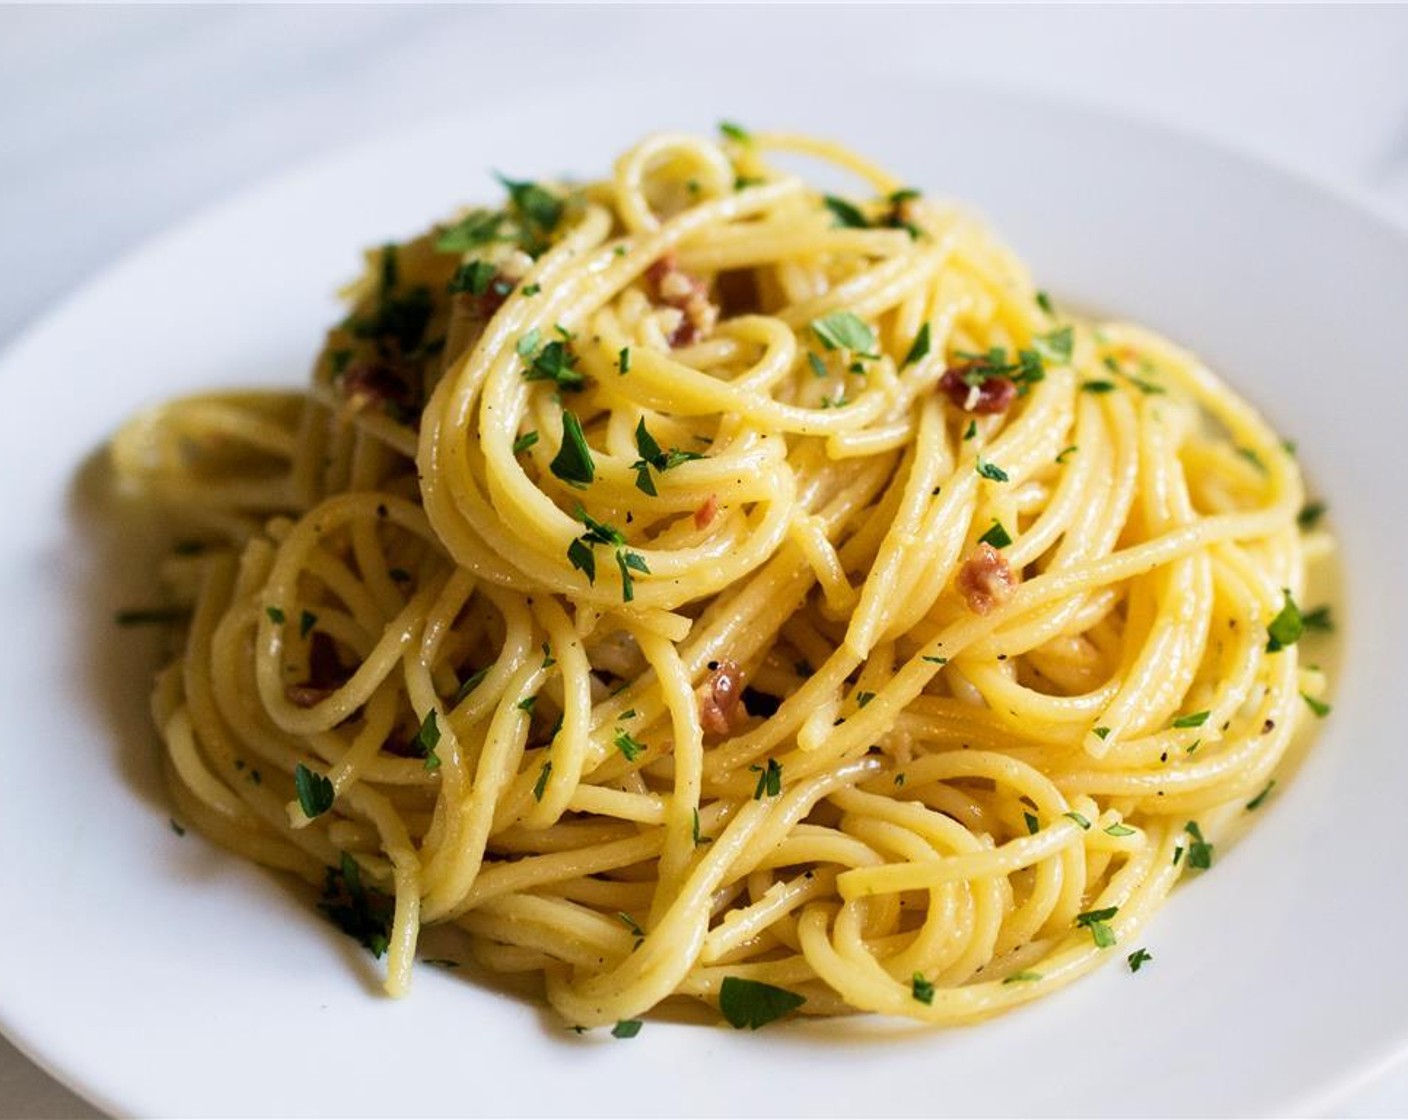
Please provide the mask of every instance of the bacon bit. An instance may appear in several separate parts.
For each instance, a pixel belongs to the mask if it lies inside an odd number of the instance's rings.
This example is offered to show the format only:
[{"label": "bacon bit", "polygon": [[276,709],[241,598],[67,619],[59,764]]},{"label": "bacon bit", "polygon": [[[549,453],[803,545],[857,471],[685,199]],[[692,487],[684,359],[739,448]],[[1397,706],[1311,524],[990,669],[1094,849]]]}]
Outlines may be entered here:
[{"label": "bacon bit", "polygon": [[655,287],[657,296],[662,302],[681,311],[684,317],[670,335],[669,342],[672,347],[692,344],[712,331],[718,319],[719,309],[708,299],[707,286],[704,282],[679,268],[674,255],[670,252],[656,261],[646,270],[647,280]]},{"label": "bacon bit", "polygon": [[1005,558],[987,542],[981,542],[962,567],[957,575],[957,586],[964,597],[970,610],[979,615],[985,615],[1008,600],[1012,594],[1017,582]]},{"label": "bacon bit", "polygon": [[349,679],[348,670],[342,664],[332,638],[320,630],[312,632],[309,642],[309,676],[307,680],[286,686],[285,695],[290,702],[301,708],[311,708],[329,697]]},{"label": "bacon bit", "polygon": [[335,689],[314,687],[307,684],[288,685],[285,689],[286,699],[295,706],[306,709],[314,707],[334,694]]},{"label": "bacon bit", "polygon": [[393,410],[408,411],[415,403],[412,389],[396,366],[385,362],[358,362],[352,364],[340,375],[339,388],[343,396],[354,411],[376,404],[388,405]]},{"label": "bacon bit", "polygon": [[697,529],[702,530],[712,523],[717,513],[719,505],[716,494],[711,494],[707,500],[696,510],[693,516],[694,523]]},{"label": "bacon bit", "polygon": [[1004,412],[1016,398],[1017,386],[1011,379],[1000,376],[984,378],[975,385],[969,385],[965,380],[965,375],[986,369],[986,361],[978,360],[947,368],[937,384],[944,391],[955,406],[965,411],[980,414],[992,414]]},{"label": "bacon bit", "polygon": [[731,660],[725,659],[711,663],[711,675],[695,693],[699,697],[701,722],[705,731],[721,735],[727,734],[732,730],[735,717],[739,711],[743,688],[742,676],[738,665]]}]

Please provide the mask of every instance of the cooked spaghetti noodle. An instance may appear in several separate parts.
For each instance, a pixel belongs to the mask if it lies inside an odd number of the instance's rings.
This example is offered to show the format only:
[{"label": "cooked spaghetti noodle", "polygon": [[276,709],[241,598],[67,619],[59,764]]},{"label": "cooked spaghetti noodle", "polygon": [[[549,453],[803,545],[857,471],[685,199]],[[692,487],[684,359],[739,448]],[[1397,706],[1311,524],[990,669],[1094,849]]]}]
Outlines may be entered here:
[{"label": "cooked spaghetti noodle", "polygon": [[[217,395],[178,401],[136,419],[113,444],[118,471],[199,529],[166,565],[174,597],[192,608],[176,660],[158,676],[154,705],[178,812],[229,850],[323,886],[326,913],[388,960],[387,990],[405,992],[422,926],[455,923],[483,967],[542,976],[546,997],[569,1025],[628,1021],[673,996],[718,1002],[733,1022],[860,1010],[959,1024],[1037,997],[1130,949],[1179,876],[1210,865],[1215,839],[1266,788],[1322,678],[1297,664],[1306,547],[1299,468],[1268,424],[1196,359],[1143,328],[1061,314],[979,223],[829,142],[729,129],[725,141],[655,135],[621,156],[610,179],[586,186],[510,182],[503,209],[469,211],[410,242],[376,250],[317,363],[311,393]],[[826,160],[864,185],[852,200],[822,194],[770,158]]]}]

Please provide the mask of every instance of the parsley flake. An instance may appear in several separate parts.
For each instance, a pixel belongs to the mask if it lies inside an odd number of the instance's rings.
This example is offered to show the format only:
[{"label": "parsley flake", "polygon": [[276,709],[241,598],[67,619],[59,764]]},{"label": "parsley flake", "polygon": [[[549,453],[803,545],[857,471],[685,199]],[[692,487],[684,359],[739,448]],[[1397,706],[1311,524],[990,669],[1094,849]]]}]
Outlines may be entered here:
[{"label": "parsley flake", "polygon": [[758,772],[759,776],[753,796],[753,800],[761,800],[765,794],[770,797],[780,796],[781,791],[782,765],[770,757],[765,768],[755,764],[748,768],[753,771]]},{"label": "parsley flake", "polygon": [[1009,482],[1009,476],[1003,469],[979,456],[976,463],[976,470],[979,475],[986,479],[998,482]]},{"label": "parsley flake", "polygon": [[512,446],[512,454],[517,455],[529,449],[538,443],[539,439],[539,434],[535,429],[522,435],[515,440]]},{"label": "parsley flake", "polygon": [[306,818],[313,819],[328,811],[334,802],[335,792],[332,782],[325,776],[310,769],[300,762],[295,769],[295,786],[300,807]]},{"label": "parsley flake", "polygon": [[544,763],[532,791],[535,800],[541,802],[545,792],[553,767],[553,762],[550,760]]},{"label": "parsley flake", "polygon": [[935,993],[935,986],[925,978],[922,972],[915,971],[912,978],[911,987],[912,995],[915,1000],[928,1005],[932,1005]]},{"label": "parsley flake", "polygon": [[642,1021],[637,1019],[618,1021],[611,1031],[613,1037],[619,1039],[628,1039],[636,1037],[642,1028]]},{"label": "parsley flake", "polygon": [[1302,698],[1310,708],[1314,715],[1320,718],[1326,717],[1332,710],[1332,705],[1309,695],[1303,691],[1300,694]]},{"label": "parsley flake", "polygon": [[901,369],[915,364],[928,355],[931,349],[931,338],[930,325],[927,320],[921,327],[903,361]]},{"label": "parsley flake", "polygon": [[1250,801],[1245,805],[1245,809],[1249,811],[1254,811],[1260,807],[1271,793],[1277,784],[1276,779],[1271,779],[1261,791]]},{"label": "parsley flake", "polygon": [[1276,652],[1297,642],[1303,633],[1304,627],[1303,619],[1288,589],[1283,589],[1284,601],[1283,607],[1268,625],[1268,642],[1266,648],[1266,652]]},{"label": "parsley flake", "polygon": [[1002,549],[1012,544],[1012,539],[1000,521],[994,519],[991,527],[978,538],[979,543],[985,543],[996,549]]},{"label": "parsley flake", "polygon": [[1207,721],[1210,715],[1209,709],[1176,718],[1172,723],[1172,727],[1180,729],[1202,727]]},{"label": "parsley flake", "polygon": [[876,340],[872,329],[854,313],[844,310],[839,310],[813,320],[809,326],[828,350],[845,349],[869,358],[879,357],[875,352]]},{"label": "parsley flake", "polygon": [[1199,826],[1196,821],[1188,821],[1185,825],[1185,830],[1191,838],[1191,842],[1188,847],[1188,858],[1189,866],[1202,870],[1206,870],[1212,866],[1214,845],[1206,842]]},{"label": "parsley flake", "polygon": [[424,759],[424,768],[428,771],[434,771],[440,768],[441,762],[435,751],[441,736],[435,709],[431,709],[427,713],[412,742],[411,749],[415,756]]},{"label": "parsley flake", "polygon": [[1139,948],[1128,955],[1127,959],[1128,967],[1132,973],[1139,971],[1142,965],[1153,959],[1153,957],[1145,948]]},{"label": "parsley flake", "polygon": [[763,982],[728,976],[722,982],[719,994],[720,1011],[734,1028],[756,1030],[804,1005],[806,1001],[804,996]]},{"label": "parsley flake", "polygon": [[573,412],[563,409],[563,436],[560,450],[550,464],[550,470],[556,476],[574,487],[583,488],[591,484],[595,476],[595,465],[579,420]]},{"label": "parsley flake", "polygon": [[869,223],[862,212],[853,204],[839,197],[828,195],[823,197],[823,204],[834,216],[836,220],[835,225],[840,227],[864,229],[869,228]]},{"label": "parsley flake", "polygon": [[1076,919],[1077,925],[1089,929],[1096,947],[1109,948],[1118,942],[1114,931],[1105,923],[1119,911],[1117,906],[1080,913]]},{"label": "parsley flake", "polygon": [[636,739],[628,732],[618,726],[615,730],[613,742],[628,762],[634,762],[638,756],[646,750],[646,746]]}]

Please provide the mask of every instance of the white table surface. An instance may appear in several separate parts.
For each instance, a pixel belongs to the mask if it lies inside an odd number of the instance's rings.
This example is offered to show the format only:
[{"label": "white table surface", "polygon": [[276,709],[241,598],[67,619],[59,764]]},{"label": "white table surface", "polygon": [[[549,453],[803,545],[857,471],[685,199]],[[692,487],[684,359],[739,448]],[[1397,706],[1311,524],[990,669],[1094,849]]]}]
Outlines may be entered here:
[{"label": "white table surface", "polygon": [[[591,8],[478,8],[0,8],[0,346],[5,346],[60,297],[160,230],[290,164],[449,109],[469,89],[504,98],[542,74],[629,70],[636,58],[691,51],[687,72],[713,81],[730,66],[766,67],[810,44],[837,44],[811,67],[813,80],[864,81],[868,74],[941,75],[1091,104],[1174,125],[1332,185],[1408,227],[1408,8],[907,7]],[[97,1113],[0,1038],[0,1118],[97,1117]],[[1408,1066],[1372,1078],[1338,1106],[1337,1116],[1408,1116]]]}]

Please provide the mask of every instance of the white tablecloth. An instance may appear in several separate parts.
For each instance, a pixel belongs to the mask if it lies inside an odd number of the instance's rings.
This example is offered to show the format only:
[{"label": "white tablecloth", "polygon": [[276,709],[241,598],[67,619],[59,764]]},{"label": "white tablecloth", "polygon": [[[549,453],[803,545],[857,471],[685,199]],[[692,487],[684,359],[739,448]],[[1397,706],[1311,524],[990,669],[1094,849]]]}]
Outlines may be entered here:
[{"label": "white tablecloth", "polygon": [[[797,8],[90,8],[0,9],[0,345],[6,344],[63,294],[165,226],[290,164],[442,111],[471,89],[505,97],[564,66],[618,72],[643,55],[659,58],[688,44],[690,58],[715,56],[741,66],[767,66],[797,50],[799,27],[809,42],[838,44],[816,67],[816,80],[864,81],[867,74],[935,75],[1036,92],[1173,124],[1334,185],[1408,226],[1408,9],[1402,8]],[[0,1118],[99,1115],[0,1039]],[[1341,1106],[1344,1116],[1408,1115],[1408,1067],[1370,1081]]]}]

